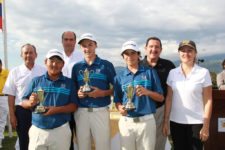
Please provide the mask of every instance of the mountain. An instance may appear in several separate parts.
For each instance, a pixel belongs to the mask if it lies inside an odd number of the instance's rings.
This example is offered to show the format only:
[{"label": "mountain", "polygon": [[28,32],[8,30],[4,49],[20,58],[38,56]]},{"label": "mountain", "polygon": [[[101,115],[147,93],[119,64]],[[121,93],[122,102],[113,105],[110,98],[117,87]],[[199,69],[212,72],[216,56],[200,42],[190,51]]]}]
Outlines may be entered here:
[{"label": "mountain", "polygon": [[[222,71],[222,67],[221,64],[222,62],[225,58],[225,53],[221,54],[218,54],[209,56],[199,57],[198,60],[199,60],[198,63],[200,66],[207,68],[210,72],[220,73],[218,72]],[[123,71],[125,67],[119,66],[115,66],[116,73],[119,74]],[[173,61],[176,66],[178,66],[180,63],[180,61],[178,60],[174,61]]]},{"label": "mountain", "polygon": [[[222,62],[225,58],[225,53],[223,54],[219,54],[208,56],[199,57],[198,60],[198,64],[203,67],[207,68],[210,72],[213,72],[218,73],[222,71],[222,66],[221,64]],[[174,62],[174,63],[177,67],[180,63],[180,61],[179,60],[175,61]]]}]

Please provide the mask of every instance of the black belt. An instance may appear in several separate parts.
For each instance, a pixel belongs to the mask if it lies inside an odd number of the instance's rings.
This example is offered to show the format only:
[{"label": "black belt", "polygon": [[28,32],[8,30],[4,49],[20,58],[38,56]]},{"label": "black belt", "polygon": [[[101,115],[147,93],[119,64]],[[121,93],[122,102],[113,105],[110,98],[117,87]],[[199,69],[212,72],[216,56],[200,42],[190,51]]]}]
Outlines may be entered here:
[{"label": "black belt", "polygon": [[0,94],[0,96],[8,96],[8,94]]}]

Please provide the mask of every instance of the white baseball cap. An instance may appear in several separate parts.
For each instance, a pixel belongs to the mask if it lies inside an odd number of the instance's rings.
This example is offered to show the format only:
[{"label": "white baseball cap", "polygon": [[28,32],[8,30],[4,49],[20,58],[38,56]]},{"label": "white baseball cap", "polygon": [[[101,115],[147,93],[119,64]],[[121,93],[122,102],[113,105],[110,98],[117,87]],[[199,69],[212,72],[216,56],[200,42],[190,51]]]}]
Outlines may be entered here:
[{"label": "white baseball cap", "polygon": [[54,56],[58,56],[59,57],[64,61],[64,56],[62,52],[60,50],[56,49],[51,49],[51,51],[50,49],[46,55],[47,60],[48,59]]},{"label": "white baseball cap", "polygon": [[78,42],[78,44],[80,44],[82,40],[87,39],[93,41],[97,43],[96,39],[93,34],[89,33],[84,33],[86,34],[82,34]]},{"label": "white baseball cap", "polygon": [[125,53],[123,52],[129,49],[133,50],[137,52],[139,52],[138,45],[137,46],[136,42],[132,41],[128,41],[126,42],[122,45],[121,54]]}]

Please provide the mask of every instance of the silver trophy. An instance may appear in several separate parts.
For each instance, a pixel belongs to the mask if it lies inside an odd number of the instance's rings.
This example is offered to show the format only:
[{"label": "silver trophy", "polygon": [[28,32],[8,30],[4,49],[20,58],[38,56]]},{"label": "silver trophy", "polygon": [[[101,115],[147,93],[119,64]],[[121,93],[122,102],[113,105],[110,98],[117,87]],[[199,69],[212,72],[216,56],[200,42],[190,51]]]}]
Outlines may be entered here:
[{"label": "silver trophy", "polygon": [[132,101],[133,96],[135,91],[133,90],[135,90],[133,86],[132,85],[128,85],[126,89],[126,94],[128,101],[125,106],[125,109],[128,111],[136,109],[134,103]]},{"label": "silver trophy", "polygon": [[92,90],[89,84],[88,83],[90,80],[90,74],[94,73],[93,72],[92,70],[90,71],[86,68],[83,72],[81,69],[79,73],[83,76],[83,78],[84,84],[82,89],[80,90],[85,93],[89,92],[93,91]]},{"label": "silver trophy", "polygon": [[36,107],[34,112],[37,113],[42,113],[46,112],[46,110],[44,106],[43,107],[44,97],[44,90],[40,88],[39,90],[38,88],[37,95],[39,103],[40,104]]}]

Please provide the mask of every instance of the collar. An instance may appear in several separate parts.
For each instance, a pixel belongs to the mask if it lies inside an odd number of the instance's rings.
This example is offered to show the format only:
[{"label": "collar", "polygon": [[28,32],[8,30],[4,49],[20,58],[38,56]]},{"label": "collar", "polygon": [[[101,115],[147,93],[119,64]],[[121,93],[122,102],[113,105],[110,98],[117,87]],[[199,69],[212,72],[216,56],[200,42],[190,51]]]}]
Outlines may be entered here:
[{"label": "collar", "polygon": [[67,56],[64,50],[63,52],[64,58],[69,59],[67,58],[72,58],[78,56],[80,56],[80,54],[83,54],[76,49],[74,49],[70,56]]},{"label": "collar", "polygon": [[162,61],[163,60],[159,57],[157,61],[155,66],[153,67],[149,65],[147,58],[147,56],[145,56],[143,60],[143,64],[144,64],[152,68],[163,66]]},{"label": "collar", "polygon": [[[136,73],[134,74],[138,74],[137,73],[145,71],[145,67],[144,66],[139,64],[138,67],[138,69]],[[124,75],[127,76],[131,74],[133,74],[128,68],[127,66],[124,72]]]},{"label": "collar", "polygon": [[[96,54],[96,57],[94,61],[90,66],[95,65],[97,66],[100,65],[101,60]],[[84,58],[81,62],[83,66],[89,66]]]},{"label": "collar", "polygon": [[[62,72],[61,72],[58,79],[54,81],[61,81],[59,80],[64,81],[65,80],[65,76],[63,76]],[[45,78],[52,81],[49,76],[47,70],[46,73],[44,75]]]},{"label": "collar", "polygon": [[[195,73],[195,71],[198,67],[197,63],[196,65],[195,63],[190,73],[191,75],[194,71]],[[178,73],[183,74],[182,68],[181,65],[181,63],[178,68]]]},{"label": "collar", "polygon": [[22,69],[26,70],[30,70],[28,71],[34,70],[32,69],[36,67],[36,64],[33,64],[35,65],[31,68],[31,70],[29,68],[26,68],[28,67],[24,64],[20,65],[22,66]]},{"label": "collar", "polygon": [[75,51],[75,49],[74,49],[70,56],[67,56],[64,50],[63,53],[64,58],[69,58],[73,56]]}]

